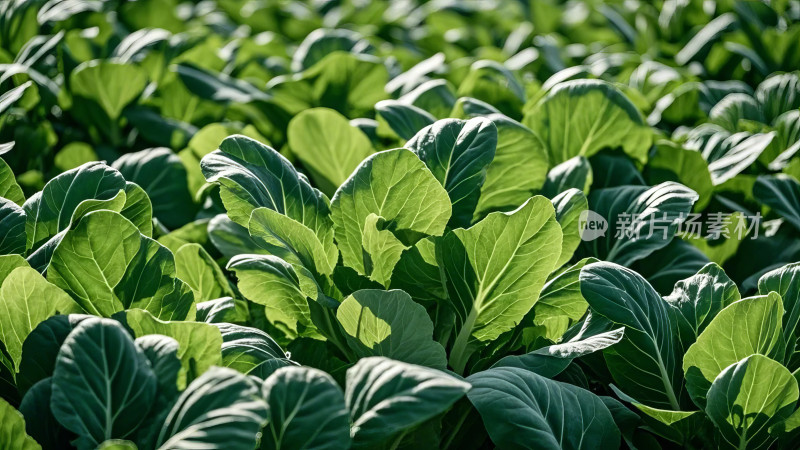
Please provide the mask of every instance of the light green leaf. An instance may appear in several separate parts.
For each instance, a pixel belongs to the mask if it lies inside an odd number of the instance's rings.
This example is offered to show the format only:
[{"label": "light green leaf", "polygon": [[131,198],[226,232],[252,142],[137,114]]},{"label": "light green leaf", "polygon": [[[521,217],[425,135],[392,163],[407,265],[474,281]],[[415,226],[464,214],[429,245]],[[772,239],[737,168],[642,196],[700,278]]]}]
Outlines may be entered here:
[{"label": "light green leaf", "polygon": [[256,447],[259,432],[265,424],[267,417],[267,405],[258,397],[258,387],[252,379],[231,369],[216,367],[209,370],[191,383],[177,400],[161,429],[156,444],[159,450],[202,448],[224,448],[232,450],[251,450]]},{"label": "light green leaf", "polygon": [[332,377],[323,371],[307,367],[288,367],[279,369],[263,382],[262,394],[268,406],[268,414],[267,427],[262,431],[261,450],[297,449],[306,449],[335,450],[349,448],[351,441],[349,430],[349,412],[345,404],[344,394]]},{"label": "light green leaf", "polygon": [[477,220],[494,211],[505,211],[513,209],[538,192],[545,182],[549,162],[547,152],[542,141],[529,129],[515,120],[498,113],[484,116],[493,122],[497,129],[497,147],[493,159],[486,169],[486,179],[483,184],[473,220]]},{"label": "light green leaf", "polygon": [[426,165],[437,179],[447,191],[452,205],[452,214],[448,223],[450,227],[467,227],[472,221],[486,175],[487,166],[492,162],[498,142],[497,129],[490,120],[482,118],[475,118],[468,121],[453,119],[441,120],[423,129],[407,142],[405,147],[413,151]]},{"label": "light green leaf", "polygon": [[537,301],[542,287],[555,266],[561,251],[561,232],[551,203],[545,197],[537,196],[530,199],[518,209],[509,213],[493,213],[469,229],[457,229],[450,232],[437,245],[437,259],[445,274],[449,300],[456,313],[457,336],[450,357],[450,364],[458,372],[463,372],[470,355],[481,346],[490,342],[519,323]]},{"label": "light green leaf", "polygon": [[316,185],[328,195],[332,195],[364,159],[374,152],[369,138],[357,128],[350,125],[348,119],[337,112],[327,108],[313,108],[302,111],[289,122],[287,134],[289,145],[292,151],[308,170]]},{"label": "light green leaf", "polygon": [[235,271],[238,281],[238,287],[244,297],[253,302],[264,306],[267,319],[271,324],[282,331],[291,339],[302,336],[311,337],[319,336],[312,321],[308,302],[316,296],[316,287],[307,275],[299,274],[292,265],[273,255],[238,255],[231,259],[226,269]]},{"label": "light green leaf", "polygon": [[778,354],[782,355],[783,347],[781,321],[784,311],[780,296],[776,292],[765,295],[746,298],[733,303],[720,311],[684,355],[683,364],[686,380],[686,387],[696,404],[702,406],[706,405],[706,395],[712,383],[725,368],[753,354],[772,356]]},{"label": "light green leaf", "polygon": [[84,321],[70,333],[59,352],[52,381],[52,393],[51,406],[55,417],[63,426],[79,436],[74,442],[79,449],[91,449],[107,439],[124,439],[132,435],[141,424],[146,420],[156,395],[156,378],[143,352],[135,346],[133,340],[119,323],[110,319],[92,318]]},{"label": "light green leaf", "polygon": [[179,345],[178,354],[182,367],[177,380],[179,389],[183,389],[188,382],[207,371],[212,366],[221,364],[221,354],[222,338],[220,332],[214,325],[198,322],[166,321],[159,320],[147,311],[139,309],[132,309],[125,312],[125,323],[133,331],[136,338],[148,335],[157,334],[167,336],[176,340]]},{"label": "light green leaf", "polygon": [[147,76],[145,70],[138,66],[103,60],[94,60],[82,64],[73,70],[70,76],[70,85],[73,95],[96,102],[114,122],[120,117],[124,107],[139,96],[144,89],[147,82]]},{"label": "light green leaf", "polygon": [[390,231],[405,245],[410,245],[428,235],[441,235],[451,214],[451,205],[446,191],[415,154],[406,149],[395,149],[377,153],[366,159],[337,191],[332,200],[331,209],[336,238],[345,264],[357,270],[362,275],[369,275],[363,253],[363,229],[367,218],[371,213],[381,217],[391,225]]},{"label": "light green leaf", "polygon": [[221,144],[219,149],[205,156],[201,161],[201,169],[208,182],[220,184],[220,194],[228,216],[236,223],[247,228],[254,208],[267,207],[301,223],[313,231],[327,248],[332,246],[333,233],[327,197],[311,186],[305,176],[299,173],[287,159],[271,148],[252,139],[241,135],[227,137]]},{"label": "light green leaf", "polygon": [[538,449],[558,450],[619,448],[620,444],[620,434],[608,409],[599,397],[590,392],[572,385],[551,380],[523,369],[512,367],[503,367],[484,371],[467,378],[473,387],[468,394],[469,399],[481,415],[487,430],[494,444],[501,448],[530,448],[532,444]]},{"label": "light green leaf", "polygon": [[646,161],[652,138],[652,132],[643,119],[638,109],[624,94],[611,84],[598,80],[573,80],[558,84],[547,93],[532,110],[525,114],[523,122],[541,138],[548,149],[550,164],[559,164],[575,156],[589,157],[603,149],[620,147],[632,158],[642,163]]},{"label": "light green leaf", "polygon": [[32,438],[26,432],[25,421],[21,413],[13,408],[7,401],[0,399],[0,430],[0,448],[20,450],[41,450],[41,446]]},{"label": "light green leaf", "polygon": [[717,376],[708,392],[708,401],[706,412],[721,434],[725,444],[731,448],[764,449],[769,448],[776,438],[769,433],[769,428],[784,421],[793,413],[798,397],[798,384],[790,372],[779,363],[764,356],[756,354],[747,357],[727,367]]},{"label": "light green leaf", "polygon": [[233,295],[228,281],[221,269],[200,244],[190,243],[179,248],[174,257],[177,277],[186,283],[191,289],[197,302],[216,299],[221,297]]},{"label": "light green leaf", "polygon": [[581,293],[593,311],[616,324],[625,326],[624,338],[605,352],[606,362],[613,378],[626,394],[649,406],[680,410],[683,387],[683,380],[680,368],[680,347],[670,319],[670,305],[664,301],[646,280],[630,269],[608,262],[600,262],[584,266],[580,275]]},{"label": "light green leaf", "polygon": [[396,360],[442,370],[446,369],[447,363],[445,351],[441,345],[433,340],[433,323],[422,306],[415,303],[407,293],[399,290],[384,291],[367,289],[356,291],[345,299],[337,309],[336,316],[343,330],[349,345],[358,357],[383,356]]},{"label": "light green leaf", "polygon": [[26,260],[22,256],[15,254],[10,255],[0,255],[0,286],[1,286],[6,277],[15,269],[19,267],[30,267]]},{"label": "light green leaf", "polygon": [[23,206],[27,216],[26,226],[28,241],[28,248],[33,251],[61,231],[69,227],[73,214],[81,202],[92,199],[103,200],[111,199],[126,187],[125,180],[118,171],[100,162],[92,162],[61,174],[50,180],[41,192],[30,197]]},{"label": "light green leaf", "polygon": [[364,260],[366,271],[370,273],[369,278],[388,287],[394,269],[401,257],[402,253],[410,247],[405,246],[387,227],[386,221],[372,212],[365,218],[363,237]]},{"label": "light green leaf", "polygon": [[18,205],[22,206],[25,200],[24,194],[21,188],[17,183],[13,172],[6,162],[0,157],[0,197],[2,197],[10,200]]},{"label": "light green leaf", "polygon": [[583,230],[581,229],[579,220],[582,214],[588,207],[588,201],[585,195],[578,189],[571,188],[553,197],[551,201],[556,213],[556,218],[561,228],[563,236],[561,254],[555,267],[560,267],[569,261],[580,244]]},{"label": "light green leaf", "polygon": [[23,343],[25,339],[37,325],[53,315],[83,312],[81,308],[63,291],[45,280],[43,276],[30,267],[18,267],[11,272],[2,283],[0,290],[0,339],[18,371],[22,357]]},{"label": "light green leaf", "polygon": [[68,292],[81,307],[89,313],[108,317],[117,312],[130,308],[144,308],[160,318],[183,320],[192,312],[194,301],[190,288],[177,277],[172,253],[155,241],[142,235],[134,225],[122,216],[111,211],[101,210],[86,215],[77,225],[66,233],[54,252],[47,272],[48,280]]},{"label": "light green leaf", "polygon": [[470,384],[440,371],[392,360],[382,357],[367,357],[359,360],[354,366],[347,370],[345,393],[346,405],[350,412],[350,434],[353,439],[355,447],[373,448],[380,443],[384,443],[399,433],[412,428],[446,411],[470,389]]}]

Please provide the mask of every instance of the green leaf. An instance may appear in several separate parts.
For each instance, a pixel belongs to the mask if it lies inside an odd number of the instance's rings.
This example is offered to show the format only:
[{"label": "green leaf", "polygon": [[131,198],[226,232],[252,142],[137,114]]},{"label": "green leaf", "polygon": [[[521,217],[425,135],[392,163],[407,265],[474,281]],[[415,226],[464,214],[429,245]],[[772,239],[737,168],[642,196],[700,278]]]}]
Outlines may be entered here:
[{"label": "green leaf", "polygon": [[595,190],[589,196],[589,209],[601,215],[608,223],[608,228],[603,236],[583,243],[584,256],[592,256],[627,266],[668,245],[678,230],[678,226],[686,219],[698,197],[694,191],[682,185],[672,182],[666,182],[650,188],[643,186],[624,186]]},{"label": "green leaf", "polygon": [[295,169],[287,159],[271,148],[245,136],[237,135],[226,138],[221,144],[219,149],[205,156],[201,161],[201,169],[208,182],[220,184],[220,195],[231,220],[247,229],[253,209],[266,207],[295,220],[312,230],[327,247],[332,246],[333,233],[327,197],[310,185],[306,178]]},{"label": "green leaf", "polygon": [[304,268],[313,274],[330,275],[338,259],[338,252],[332,241],[321,241],[313,231],[305,226],[289,217],[268,208],[258,208],[252,212],[248,227],[250,235],[254,238],[258,246],[262,248],[268,253],[281,258],[294,265]]},{"label": "green leaf", "polygon": [[145,356],[120,324],[110,319],[92,318],[84,321],[73,330],[65,341],[59,353],[53,376],[51,406],[55,417],[63,426],[79,436],[74,442],[79,449],[90,449],[109,438],[126,439],[145,421],[152,406],[156,391],[156,378]]},{"label": "green leaf", "polygon": [[28,249],[34,250],[61,231],[69,227],[73,214],[81,203],[85,200],[108,200],[117,196],[120,190],[124,190],[126,186],[124,178],[118,171],[100,162],[92,162],[61,174],[50,180],[41,192],[30,197],[23,206],[27,216],[27,225]]},{"label": "green leaf", "polygon": [[263,382],[262,394],[268,406],[268,414],[267,427],[262,431],[261,450],[297,449],[306,448],[335,450],[349,448],[351,441],[349,430],[349,412],[345,404],[344,394],[332,377],[323,371],[307,367],[288,367],[279,369]]},{"label": "green leaf", "polygon": [[251,450],[256,447],[258,435],[267,418],[267,405],[258,397],[258,387],[254,381],[232,369],[215,367],[209,370],[191,383],[177,400],[161,429],[157,441],[158,450],[200,448],[224,448],[234,450]]},{"label": "green leaf", "polygon": [[194,219],[196,208],[191,194],[188,188],[187,172],[182,162],[178,156],[166,148],[155,148],[123,155],[114,162],[113,166],[124,176],[126,180],[137,184],[146,192],[152,203],[152,214],[169,229],[175,229]]},{"label": "green leaf", "polygon": [[138,448],[133,442],[126,440],[115,439],[111,439],[101,443],[101,444],[96,447],[96,450],[137,450]]},{"label": "green leaf", "polygon": [[14,409],[7,401],[0,399],[0,430],[0,447],[9,449],[22,450],[41,450],[41,446],[32,438],[26,432],[25,420],[20,412]]},{"label": "green leaf", "polygon": [[364,159],[374,152],[370,140],[362,131],[350,125],[348,119],[337,112],[326,108],[312,108],[301,112],[289,122],[287,136],[292,153],[299,159],[308,170],[316,185],[328,195],[332,195]]},{"label": "green leaf", "polygon": [[615,386],[611,385],[612,390],[622,399],[642,413],[641,417],[646,425],[656,434],[684,446],[688,444],[697,433],[704,430],[704,426],[707,419],[703,411],[676,411],[664,409],[653,408],[638,402],[618,390]]},{"label": "green leaf", "polygon": [[232,296],[233,294],[228,281],[221,269],[201,245],[194,243],[182,245],[174,255],[176,271],[176,275],[190,287],[197,302],[211,300],[226,296]]},{"label": "green leaf", "polygon": [[0,291],[0,339],[18,371],[22,357],[23,345],[25,339],[37,325],[52,316],[59,314],[66,314],[83,311],[65,292],[48,282],[36,271],[29,267],[18,267],[11,272],[2,283]]},{"label": "green leaf", "polygon": [[646,280],[631,270],[610,262],[600,262],[584,266],[580,275],[581,293],[594,312],[625,328],[624,338],[617,344],[605,351],[606,363],[617,385],[623,387],[625,393],[649,406],[679,410],[683,387],[683,381],[680,366],[679,342],[673,332],[673,326],[670,320],[670,305],[664,301]]},{"label": "green leaf", "polygon": [[258,242],[250,236],[248,229],[230,220],[228,216],[224,214],[219,214],[211,219],[208,223],[208,238],[211,243],[227,260],[236,255],[250,253],[267,254],[266,250],[260,248]]},{"label": "green leaf", "polygon": [[404,251],[408,249],[390,230],[386,229],[387,221],[371,212],[365,219],[363,235],[364,262],[370,279],[388,287],[394,269]]},{"label": "green leaf", "polygon": [[0,255],[0,286],[1,286],[6,277],[15,269],[19,267],[30,267],[26,260],[22,256],[15,254],[10,255]]},{"label": "green leaf", "polygon": [[265,379],[278,369],[295,363],[288,359],[287,355],[275,341],[266,333],[256,328],[224,323],[215,324],[220,330],[223,342],[221,348],[223,366],[235,369],[244,374]]},{"label": "green leaf", "polygon": [[797,342],[800,338],[800,263],[793,263],[770,271],[761,276],[758,281],[758,291],[760,295],[767,295],[771,292],[777,293],[781,296],[784,313],[782,319],[783,341],[786,345],[784,358],[777,358],[784,361],[785,365],[792,368],[800,367],[798,360]]},{"label": "green leaf", "polygon": [[572,257],[576,249],[580,246],[582,231],[579,220],[583,212],[588,209],[588,201],[585,195],[578,189],[571,188],[553,197],[551,201],[556,213],[556,218],[561,228],[563,236],[561,254],[555,267],[560,267],[569,261]]},{"label": "green leaf", "polygon": [[686,387],[696,404],[705,406],[707,393],[712,383],[725,368],[753,354],[772,356],[778,354],[782,354],[783,348],[781,320],[784,312],[781,298],[776,292],[765,295],[746,298],[733,303],[720,311],[684,355],[683,364],[686,380]]},{"label": "green leaf", "polygon": [[24,194],[21,188],[15,179],[14,173],[5,161],[0,157],[0,196],[9,200],[21,206],[25,200]]},{"label": "green leaf", "polygon": [[530,199],[518,209],[509,213],[493,213],[469,229],[457,229],[450,232],[437,244],[437,258],[445,276],[449,300],[456,313],[457,337],[450,355],[450,364],[458,372],[463,372],[470,355],[480,347],[489,343],[518,324],[534,305],[547,278],[554,268],[561,250],[561,232],[551,203],[545,197],[537,196]]},{"label": "green leaf", "polygon": [[681,345],[685,351],[708,326],[722,309],[742,298],[736,285],[717,264],[709,263],[694,275],[675,284],[672,293],[663,299],[673,306],[673,319],[679,329]]},{"label": "green leaf", "polygon": [[179,344],[178,355],[182,366],[177,382],[179,389],[183,389],[188,382],[207,371],[210,367],[221,364],[221,354],[222,338],[220,332],[214,325],[197,322],[165,321],[160,320],[152,315],[147,311],[139,309],[132,309],[125,312],[124,316],[126,325],[132,330],[136,338],[148,335],[157,334],[167,336],[176,340]]},{"label": "green leaf", "polygon": [[469,399],[479,412],[494,444],[501,448],[528,448],[535,443],[536,448],[557,450],[618,448],[620,444],[620,434],[608,409],[599,397],[585,390],[572,385],[547,379],[532,372],[517,368],[503,367],[484,371],[467,378],[473,387],[468,394]]},{"label": "green leaf", "polygon": [[532,131],[520,123],[501,114],[495,113],[484,116],[493,122],[497,129],[497,146],[493,159],[486,169],[486,179],[483,184],[473,220],[481,218],[490,212],[511,210],[522,203],[540,190],[545,182],[549,163],[547,152],[543,143]]},{"label": "green leaf", "polygon": [[394,269],[390,287],[394,289],[400,289],[408,293],[416,301],[426,304],[431,302],[445,304],[447,294],[436,258],[436,251],[435,238],[429,237],[419,241],[413,246],[404,251]]},{"label": "green leaf", "polygon": [[336,311],[336,316],[343,330],[348,343],[357,357],[382,356],[404,362],[445,370],[447,365],[445,350],[439,343],[433,340],[433,323],[422,306],[415,303],[407,293],[399,290],[384,291],[367,289],[354,292],[343,301]]},{"label": "green leaf", "polygon": [[763,449],[769,448],[776,438],[769,433],[770,428],[786,420],[792,413],[798,398],[798,387],[797,382],[790,372],[779,363],[764,356],[755,354],[747,357],[725,368],[714,381],[708,393],[708,404],[705,411],[717,427],[726,444],[731,448]]},{"label": "green leaf", "polygon": [[553,198],[557,195],[571,188],[575,188],[580,190],[585,194],[589,192],[589,188],[593,182],[593,176],[592,167],[586,157],[580,156],[576,156],[561,163],[552,168],[547,174],[547,178],[542,188],[542,194],[549,198]]},{"label": "green leaf", "polygon": [[471,64],[469,71],[459,85],[457,93],[459,97],[470,97],[487,102],[505,114],[516,119],[520,119],[522,108],[526,99],[524,88],[511,71],[499,62],[488,60],[479,60]]},{"label": "green leaf", "polygon": [[378,102],[375,106],[376,114],[379,124],[384,123],[401,139],[408,140],[415,136],[418,132],[427,126],[431,125],[437,120],[431,114],[415,106],[403,103],[397,100],[385,100]]},{"label": "green leaf", "polygon": [[548,149],[550,164],[559,164],[575,156],[589,157],[603,149],[621,147],[632,158],[642,163],[646,161],[653,133],[643,120],[640,112],[628,98],[613,85],[599,80],[573,80],[558,84],[548,92],[530,112],[526,113],[523,123],[541,138]]},{"label": "green leaf", "polygon": [[547,346],[523,355],[512,355],[504,357],[494,364],[491,368],[506,367],[515,367],[527,370],[547,378],[552,378],[562,372],[576,358],[583,356],[605,349],[617,343],[623,338],[624,328],[614,330],[584,337],[580,335],[564,343]]},{"label": "green leaf", "polygon": [[751,134],[743,132],[732,135],[721,144],[719,153],[715,155],[704,155],[708,162],[708,166],[714,186],[719,185],[731,179],[752,165],[770,144],[776,135],[775,132]]},{"label": "green leaf", "polygon": [[68,292],[84,310],[92,314],[109,317],[116,312],[131,308],[145,308],[159,318],[183,320],[190,314],[194,301],[191,289],[177,277],[172,253],[155,241],[142,235],[134,225],[122,216],[112,211],[101,210],[88,214],[73,228],[66,233],[54,252],[47,272],[48,280]]},{"label": "green leaf", "polygon": [[360,274],[369,276],[363,253],[363,229],[368,216],[374,214],[383,218],[394,235],[405,245],[410,245],[428,235],[441,235],[451,214],[451,205],[446,191],[414,153],[406,149],[396,149],[376,153],[366,159],[334,195],[331,206],[331,212],[337,241],[345,264],[357,270]]},{"label": "green leaf", "polygon": [[800,229],[800,182],[791,176],[782,174],[767,176],[759,176],[756,181],[753,187],[753,194],[757,201],[762,204],[767,205],[799,231]]},{"label": "green leaf", "polygon": [[678,182],[693,190],[698,194],[699,198],[694,207],[696,211],[702,211],[710,199],[713,191],[713,184],[709,174],[708,165],[700,152],[685,149],[680,147],[660,142],[655,147],[655,152],[651,153],[646,170],[647,178],[651,184],[655,184],[670,181]]},{"label": "green leaf", "polygon": [[753,97],[748,94],[742,93],[730,93],[716,103],[709,113],[709,122],[716,124],[729,131],[734,132],[740,129],[740,121],[748,121],[765,122],[762,110],[759,104]]},{"label": "green leaf", "polygon": [[490,120],[477,118],[466,121],[455,119],[447,119],[439,121],[423,129],[406,143],[406,148],[412,150],[426,165],[434,176],[447,191],[452,205],[452,214],[448,223],[449,227],[465,227],[471,223],[486,176],[487,167],[493,160],[498,141],[497,129]]},{"label": "green leaf", "polygon": [[138,66],[119,63],[110,61],[94,60],[82,64],[73,70],[70,76],[70,89],[75,96],[96,102],[102,108],[112,121],[116,121],[120,116],[124,107],[139,96],[146,86],[147,78],[145,70]]},{"label": "green leaf", "polygon": [[437,119],[444,119],[450,117],[451,113],[456,101],[456,96],[451,84],[445,80],[441,79],[431,79],[421,84],[409,92],[400,97],[399,101],[419,108],[429,113]]},{"label": "green leaf", "polygon": [[27,244],[26,227],[26,213],[22,208],[12,201],[8,199],[0,197],[0,237],[0,255],[21,254],[25,253]]},{"label": "green leaf", "polygon": [[52,378],[48,377],[37,383],[26,392],[19,406],[19,411],[26,418],[25,427],[26,431],[35,441],[46,449],[59,449],[64,447],[73,436],[54,418],[51,407],[52,387]]},{"label": "green leaf", "polygon": [[755,96],[761,106],[766,122],[771,123],[782,114],[788,111],[800,108],[800,78],[796,73],[775,74],[760,83],[755,92]]},{"label": "green leaf", "polygon": [[309,306],[310,297],[316,297],[316,286],[307,276],[300,273],[290,264],[280,258],[270,255],[238,255],[231,259],[226,269],[235,271],[238,281],[237,285],[243,296],[253,302],[264,306],[267,320],[291,339],[298,337],[319,337],[316,327],[312,321]]},{"label": "green leaf", "polygon": [[373,448],[378,444],[383,443],[400,433],[410,429],[446,411],[471,388],[469,384],[441,371],[392,360],[382,357],[369,357],[360,359],[352,368],[347,370],[347,378],[345,392],[346,405],[350,412],[351,433],[355,447]]}]

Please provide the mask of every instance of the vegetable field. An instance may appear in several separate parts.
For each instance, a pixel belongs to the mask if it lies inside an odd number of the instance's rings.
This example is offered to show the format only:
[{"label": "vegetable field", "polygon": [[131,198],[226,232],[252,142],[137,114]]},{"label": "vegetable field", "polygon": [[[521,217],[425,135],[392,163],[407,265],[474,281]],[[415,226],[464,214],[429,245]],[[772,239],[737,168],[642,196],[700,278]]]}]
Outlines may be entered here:
[{"label": "vegetable field", "polygon": [[798,0],[568,0],[0,0],[0,449],[284,449],[800,449],[800,4]]}]

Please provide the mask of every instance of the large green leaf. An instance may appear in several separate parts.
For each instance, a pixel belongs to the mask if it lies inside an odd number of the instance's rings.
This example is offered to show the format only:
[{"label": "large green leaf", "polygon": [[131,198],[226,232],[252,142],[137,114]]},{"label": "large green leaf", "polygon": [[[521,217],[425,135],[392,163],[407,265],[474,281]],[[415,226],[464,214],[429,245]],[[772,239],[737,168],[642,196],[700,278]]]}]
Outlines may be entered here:
[{"label": "large green leaf", "polygon": [[486,179],[482,187],[474,219],[478,219],[493,211],[503,211],[512,209],[526,200],[539,191],[545,182],[549,162],[547,152],[542,141],[529,129],[517,121],[498,113],[485,115],[497,128],[497,146],[494,156],[486,171]]},{"label": "large green leaf", "polygon": [[244,297],[253,302],[264,306],[267,319],[274,326],[283,332],[287,337],[292,338],[301,336],[310,337],[319,336],[312,319],[308,301],[316,296],[316,287],[308,277],[298,273],[292,265],[273,255],[239,255],[231,259],[227,268],[235,272],[238,279],[238,287]]},{"label": "large green leaf", "polygon": [[580,273],[581,292],[593,312],[605,317],[614,323],[625,326],[625,333],[623,339],[605,352],[607,365],[616,383],[628,395],[647,405],[680,411],[683,383],[680,364],[681,348],[670,319],[670,305],[664,301],[646,280],[631,270],[610,262],[598,262],[584,267]]},{"label": "large green leaf", "polygon": [[144,189],[152,203],[154,216],[167,227],[171,229],[177,228],[192,220],[195,214],[195,207],[193,199],[188,187],[187,171],[179,157],[167,148],[155,148],[123,155],[113,163],[113,167],[117,169],[129,182],[134,182]]},{"label": "large green leaf", "polygon": [[301,112],[290,121],[287,136],[291,150],[308,170],[316,185],[329,196],[345,181],[361,162],[374,151],[368,137],[356,127],[352,126],[346,118],[334,110],[323,108],[313,108]]},{"label": "large green leaf", "polygon": [[551,203],[545,197],[535,196],[511,213],[493,213],[469,229],[457,229],[450,232],[437,244],[437,258],[445,275],[449,301],[456,313],[457,337],[450,355],[450,364],[457,372],[463,372],[471,354],[481,346],[490,342],[519,323],[536,302],[547,277],[554,269],[561,251],[561,230]]},{"label": "large green leaf", "polygon": [[92,162],[63,173],[49,181],[42,191],[30,197],[23,206],[27,216],[27,226],[28,248],[34,250],[61,231],[69,226],[75,211],[84,200],[108,200],[116,196],[119,191],[126,188],[125,180],[118,171],[100,162]]},{"label": "large green leaf", "polygon": [[770,428],[786,420],[793,413],[798,397],[798,385],[796,380],[788,370],[779,363],[764,356],[755,354],[747,357],[725,368],[714,381],[708,393],[708,401],[706,412],[721,434],[723,439],[720,443],[726,447],[740,449],[765,449],[771,446],[776,438],[770,434]]},{"label": "large green leaf", "polygon": [[408,294],[399,290],[384,291],[367,289],[356,291],[345,299],[337,309],[336,316],[342,327],[348,343],[358,357],[383,356],[396,360],[443,370],[447,367],[445,350],[438,342],[433,341],[433,323],[422,306],[414,302]]},{"label": "large green leaf", "polygon": [[223,342],[221,347],[222,361],[223,366],[235,369],[242,373],[263,379],[265,379],[280,368],[294,364],[280,346],[265,332],[256,328],[224,323],[214,324],[219,328]]},{"label": "large green leaf", "polygon": [[70,76],[70,85],[73,95],[95,102],[103,109],[110,119],[115,120],[119,118],[124,107],[139,96],[144,89],[147,81],[147,76],[144,69],[135,65],[102,60],[94,60],[82,64],[73,70]]},{"label": "large green leaf", "polygon": [[170,337],[178,341],[179,347],[177,355],[180,359],[182,368],[178,375],[177,383],[179,388],[185,387],[188,382],[202,374],[215,365],[220,365],[222,361],[221,350],[223,340],[219,330],[215,325],[199,322],[167,321],[160,320],[145,310],[137,309],[132,309],[125,312],[124,318],[126,326],[131,329],[137,338],[148,335],[156,334]]},{"label": "large green leaf", "polygon": [[201,448],[224,448],[234,450],[251,450],[256,447],[258,435],[267,418],[267,406],[258,396],[258,387],[255,382],[246,376],[232,369],[215,367],[209,370],[191,383],[181,395],[167,417],[158,436],[157,445],[158,450]]},{"label": "large green leaf", "polygon": [[55,417],[63,426],[78,435],[74,445],[82,449],[91,449],[107,439],[117,438],[124,439],[132,435],[139,426],[146,421],[156,393],[156,377],[143,353],[120,324],[110,319],[92,318],[84,321],[70,333],[59,352],[53,376],[51,405]]},{"label": "large green leaf", "polygon": [[793,370],[800,368],[800,363],[797,343],[800,339],[800,263],[792,263],[765,273],[758,281],[758,292],[762,295],[767,295],[771,292],[776,292],[781,296],[784,313],[782,318],[783,340],[786,345],[784,358],[778,358],[783,361],[786,366]]},{"label": "large green leaf", "polygon": [[598,80],[574,80],[561,83],[552,88],[524,118],[523,123],[533,130],[544,141],[549,153],[551,165],[559,164],[575,156],[589,157],[603,149],[620,147],[634,159],[643,163],[646,161],[652,138],[652,132],[643,119],[638,109],[624,94],[611,84]]},{"label": "large green leaf", "polygon": [[446,191],[419,158],[408,149],[395,149],[377,153],[366,159],[337,191],[332,200],[331,209],[336,237],[345,264],[368,276],[371,272],[363,250],[363,229],[368,216],[372,214],[383,218],[387,227],[404,245],[409,245],[428,235],[441,235],[451,215],[451,204]]},{"label": "large green leaf", "polygon": [[406,143],[406,147],[412,150],[427,166],[436,178],[448,192],[452,206],[452,215],[447,225],[453,227],[466,227],[471,223],[486,176],[487,167],[493,160],[498,142],[497,128],[487,119],[477,118],[466,121],[455,119],[447,119],[439,121],[423,129]]},{"label": "large green leaf", "polygon": [[195,301],[198,302],[211,300],[226,296],[232,296],[233,294],[228,281],[221,269],[201,245],[194,243],[182,245],[174,254],[176,275],[189,286],[194,294]]},{"label": "large green leaf", "polygon": [[0,333],[0,339],[18,371],[22,357],[23,345],[25,339],[37,325],[53,315],[82,312],[81,308],[63,291],[47,281],[34,269],[27,267],[18,267],[11,272],[2,283],[0,290]]},{"label": "large green leaf", "polygon": [[752,354],[772,356],[777,355],[782,356],[783,342],[781,321],[784,311],[780,296],[776,293],[746,298],[733,303],[720,311],[685,354],[683,361],[687,389],[698,406],[705,406],[707,393],[712,383],[725,368]]},{"label": "large green leaf", "polygon": [[572,385],[548,379],[529,371],[514,367],[502,367],[480,372],[468,378],[473,387],[468,394],[469,399],[481,415],[494,444],[501,448],[530,448],[559,450],[586,449],[607,449],[620,447],[620,434],[608,409],[600,398],[588,391]]},{"label": "large green leaf", "polygon": [[271,148],[253,139],[240,135],[236,135],[227,138],[221,143],[219,149],[205,156],[201,161],[201,168],[208,182],[219,184],[221,197],[230,219],[247,229],[253,209],[265,206],[301,223],[313,231],[326,246],[332,246],[333,233],[327,196],[312,187],[304,176],[298,172],[286,158]]},{"label": "large green leaf", "polygon": [[26,213],[22,208],[12,201],[8,199],[0,197],[0,237],[0,255],[19,254],[25,254],[27,244],[26,227]]},{"label": "large green leaf", "polygon": [[662,142],[658,142],[650,156],[646,170],[647,178],[651,184],[673,181],[683,184],[696,192],[699,198],[695,206],[696,210],[701,211],[709,201],[713,190],[713,184],[708,169],[708,165],[700,152],[689,150]]},{"label": "large green leaf", "polygon": [[388,359],[383,357],[367,357],[359,360],[352,368],[348,369],[345,392],[346,404],[350,412],[351,433],[356,447],[374,448],[377,444],[384,443],[401,433],[445,411],[466,393],[470,388],[469,384],[443,372]]},{"label": "large green leaf", "polygon": [[21,413],[13,408],[7,401],[0,399],[0,439],[0,448],[20,450],[41,450],[42,447],[31,437],[26,432],[26,426],[25,421]]},{"label": "large green leaf", "polygon": [[72,436],[54,417],[51,408],[52,386],[52,378],[48,377],[36,384],[26,392],[19,406],[19,411],[26,418],[25,427],[28,434],[35,439],[38,444],[42,445],[44,449],[60,449],[67,448],[68,443]]},{"label": "large green leaf", "polygon": [[736,285],[717,264],[709,263],[694,275],[675,284],[672,293],[663,299],[673,306],[674,320],[679,330],[679,338],[684,351],[688,349],[722,309],[742,298]]},{"label": "large green leaf", "polygon": [[54,252],[47,272],[48,280],[68,292],[83,309],[92,314],[108,317],[117,312],[130,308],[145,308],[159,318],[183,320],[190,314],[194,301],[191,289],[177,277],[172,253],[155,241],[141,234],[133,224],[122,216],[112,211],[100,210],[88,214],[73,228],[68,230]]},{"label": "large green leaf", "polygon": [[15,176],[12,170],[4,160],[0,157],[0,197],[8,199],[21,206],[25,200],[24,194],[21,188],[15,179]]},{"label": "large green leaf", "polygon": [[627,266],[668,245],[678,230],[678,226],[687,218],[693,204],[698,198],[697,194],[689,188],[674,182],[666,182],[650,188],[643,186],[624,186],[595,190],[589,196],[589,209],[603,217],[608,223],[608,228],[601,237],[583,243],[584,256],[592,256]]},{"label": "large green leaf", "polygon": [[268,414],[267,427],[262,431],[261,450],[298,449],[323,449],[336,450],[350,447],[351,441],[349,429],[349,414],[342,391],[332,377],[326,373],[316,369],[305,367],[289,367],[279,369],[263,382],[262,393],[268,406]]}]

